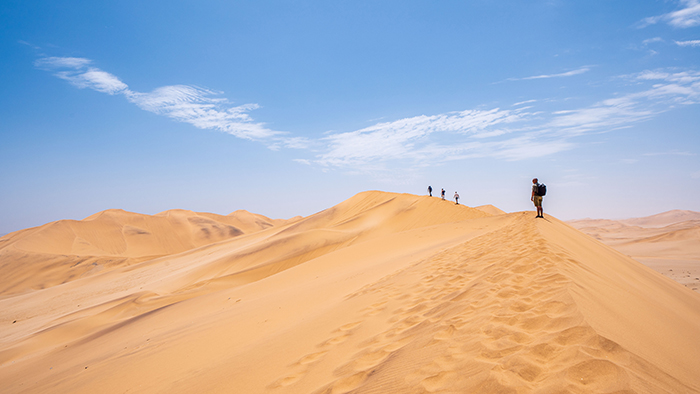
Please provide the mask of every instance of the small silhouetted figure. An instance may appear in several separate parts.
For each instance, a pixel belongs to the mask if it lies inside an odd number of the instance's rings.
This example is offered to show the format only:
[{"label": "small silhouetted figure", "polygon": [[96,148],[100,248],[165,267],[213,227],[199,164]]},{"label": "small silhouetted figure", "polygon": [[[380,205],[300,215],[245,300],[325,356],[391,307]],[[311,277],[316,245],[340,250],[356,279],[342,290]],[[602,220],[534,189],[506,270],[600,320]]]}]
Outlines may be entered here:
[{"label": "small silhouetted figure", "polygon": [[533,186],[532,184],[531,200],[534,204],[537,210],[537,218],[543,218],[543,210],[542,206],[543,196],[539,193],[540,185],[537,178],[532,179]]},{"label": "small silhouetted figure", "polygon": [[445,200],[445,191],[443,187],[441,190],[441,196],[442,200]]},{"label": "small silhouetted figure", "polygon": [[428,187],[429,196],[433,197],[432,196],[432,188],[433,187],[429,186]]},{"label": "small silhouetted figure", "polygon": [[455,191],[454,198],[456,202],[456,205],[459,205],[459,201],[458,203],[459,198],[459,194],[456,192]]}]

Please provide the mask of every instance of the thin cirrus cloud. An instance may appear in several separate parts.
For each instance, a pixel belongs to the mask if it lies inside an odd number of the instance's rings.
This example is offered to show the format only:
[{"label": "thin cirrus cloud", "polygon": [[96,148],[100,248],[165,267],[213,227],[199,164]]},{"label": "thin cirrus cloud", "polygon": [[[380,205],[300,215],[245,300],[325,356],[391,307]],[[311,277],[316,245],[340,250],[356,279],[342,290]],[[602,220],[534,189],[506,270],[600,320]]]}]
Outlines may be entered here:
[{"label": "thin cirrus cloud", "polygon": [[661,22],[665,22],[674,27],[679,28],[687,28],[700,25],[700,0],[680,0],[679,2],[683,8],[672,12],[656,16],[644,18],[637,25],[640,29]]},{"label": "thin cirrus cloud", "polygon": [[[78,88],[86,88],[112,95],[121,95],[141,109],[204,129],[219,130],[241,138],[263,142],[271,149],[301,149],[315,156],[294,160],[299,163],[319,166],[325,169],[336,168],[390,178],[397,168],[415,168],[471,158],[489,157],[513,161],[547,156],[576,147],[575,138],[588,134],[606,132],[626,127],[651,118],[676,106],[700,103],[700,71],[650,70],[622,77],[636,89],[645,84],[651,85],[641,90],[605,99],[584,107],[547,112],[533,110],[532,106],[518,107],[524,104],[537,105],[548,100],[528,100],[513,104],[510,109],[497,108],[456,111],[433,115],[422,115],[380,123],[355,131],[330,133],[320,138],[311,138],[270,130],[248,114],[259,106],[252,104],[233,106],[216,91],[185,85],[164,86],[147,93],[134,91],[117,77],[94,66],[90,59],[67,57],[47,57],[35,61],[36,67],[50,71]],[[589,68],[585,67],[564,73],[523,78],[536,79],[571,76],[587,72]]]},{"label": "thin cirrus cloud", "polygon": [[694,47],[700,47],[700,40],[689,40],[687,41],[674,41],[678,46],[682,46],[683,47],[687,46]]},{"label": "thin cirrus cloud", "polygon": [[283,133],[266,128],[263,123],[254,122],[248,113],[258,108],[258,104],[247,104],[233,107],[225,98],[216,98],[221,93],[198,87],[183,85],[164,86],[147,93],[139,92],[132,90],[116,76],[93,66],[90,59],[70,57],[45,57],[34,62],[36,67],[54,72],[54,75],[81,89],[86,88],[112,95],[122,95],[130,102],[147,111],[168,117],[177,121],[191,124],[197,128],[219,130],[243,139],[260,140],[274,137],[285,140],[279,136]]},{"label": "thin cirrus cloud", "polygon": [[[319,155],[316,162],[324,166],[332,166],[345,167],[363,165],[370,162],[381,162],[391,160],[409,159],[417,163],[427,157],[426,150],[432,150],[430,157],[453,157],[456,153],[453,147],[435,145],[431,137],[436,134],[468,135],[474,138],[505,134],[507,130],[494,130],[494,126],[516,122],[529,114],[518,110],[501,110],[497,108],[492,110],[469,110],[430,116],[419,116],[381,123],[356,131],[333,134],[322,139],[327,143],[328,149],[325,153]],[[480,144],[471,144],[460,149],[479,148]]]},{"label": "thin cirrus cloud", "polygon": [[[528,107],[511,110],[500,109],[460,111],[431,116],[419,116],[381,123],[355,131],[331,134],[323,139],[328,147],[313,160],[299,161],[307,164],[316,164],[326,167],[346,168],[356,172],[379,173],[383,170],[391,172],[392,163],[419,168],[425,165],[472,158],[489,157],[511,161],[542,157],[571,149],[576,146],[575,138],[588,134],[608,132],[628,127],[651,118],[676,106],[700,103],[700,72],[655,70],[624,76],[631,86],[647,83],[653,84],[643,90],[620,95],[602,100],[585,107],[549,112],[527,112]],[[513,105],[536,102],[530,100]]]},{"label": "thin cirrus cloud", "polygon": [[582,74],[590,71],[590,67],[586,66],[577,69],[566,72],[561,73],[549,74],[538,75],[526,77],[518,78],[509,78],[505,80],[507,81],[532,80],[543,79],[557,78],[568,77]]}]

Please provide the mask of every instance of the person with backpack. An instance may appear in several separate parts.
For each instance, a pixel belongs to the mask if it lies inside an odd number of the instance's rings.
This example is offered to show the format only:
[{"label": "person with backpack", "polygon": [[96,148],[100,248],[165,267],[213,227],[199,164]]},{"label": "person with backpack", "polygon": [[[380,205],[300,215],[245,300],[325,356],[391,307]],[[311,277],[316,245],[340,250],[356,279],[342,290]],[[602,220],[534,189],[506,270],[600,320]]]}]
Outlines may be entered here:
[{"label": "person with backpack", "polygon": [[539,183],[537,177],[532,180],[533,185],[532,187],[531,200],[534,204],[537,210],[537,218],[544,218],[542,205],[543,197],[546,193],[546,185]]},{"label": "person with backpack", "polygon": [[442,200],[445,200],[445,191],[443,187],[441,190],[441,196]]},{"label": "person with backpack", "polygon": [[432,188],[433,187],[429,186],[428,187],[429,196],[432,197]]}]

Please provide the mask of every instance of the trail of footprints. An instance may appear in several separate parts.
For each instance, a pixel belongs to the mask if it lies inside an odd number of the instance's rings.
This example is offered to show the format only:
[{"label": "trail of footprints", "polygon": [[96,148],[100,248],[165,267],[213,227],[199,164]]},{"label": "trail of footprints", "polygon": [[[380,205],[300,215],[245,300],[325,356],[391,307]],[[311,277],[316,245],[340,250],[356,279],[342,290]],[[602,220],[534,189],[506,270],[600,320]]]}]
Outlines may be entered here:
[{"label": "trail of footprints", "polygon": [[336,346],[344,342],[368,319],[385,319],[384,331],[368,334],[358,342],[358,351],[334,370],[336,380],[316,390],[315,394],[364,393],[380,393],[387,390],[409,393],[473,393],[629,392],[629,377],[622,365],[628,364],[632,356],[615,343],[599,335],[585,323],[567,289],[568,279],[558,271],[557,264],[572,262],[565,254],[551,251],[531,223],[520,217],[516,223],[448,250],[387,277],[350,295],[348,299],[366,296],[374,301],[363,310],[362,320],[342,325],[333,331],[331,337],[317,344],[316,350],[289,366],[291,373],[272,384],[270,388],[284,388],[286,392],[295,392],[291,386],[301,379]]}]

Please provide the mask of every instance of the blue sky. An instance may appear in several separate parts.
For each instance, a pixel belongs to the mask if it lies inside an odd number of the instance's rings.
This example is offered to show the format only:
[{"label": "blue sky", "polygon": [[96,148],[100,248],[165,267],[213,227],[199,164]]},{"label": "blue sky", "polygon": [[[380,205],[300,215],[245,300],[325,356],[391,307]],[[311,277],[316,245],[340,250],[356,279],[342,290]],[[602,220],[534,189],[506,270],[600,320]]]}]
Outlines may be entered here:
[{"label": "blue sky", "polygon": [[118,208],[149,214],[175,208],[226,214],[240,208],[278,218],[312,214],[367,189],[423,194],[427,186],[460,193],[462,202],[470,206],[492,204],[508,211],[532,209],[529,199],[530,180],[536,176],[549,186],[544,211],[563,219],[590,217],[619,218],[648,215],[672,209],[700,210],[700,8],[699,0],[639,1],[244,1],[150,2],[3,1],[0,7],[0,167],[0,234],[61,219],[81,219],[103,209]]}]

